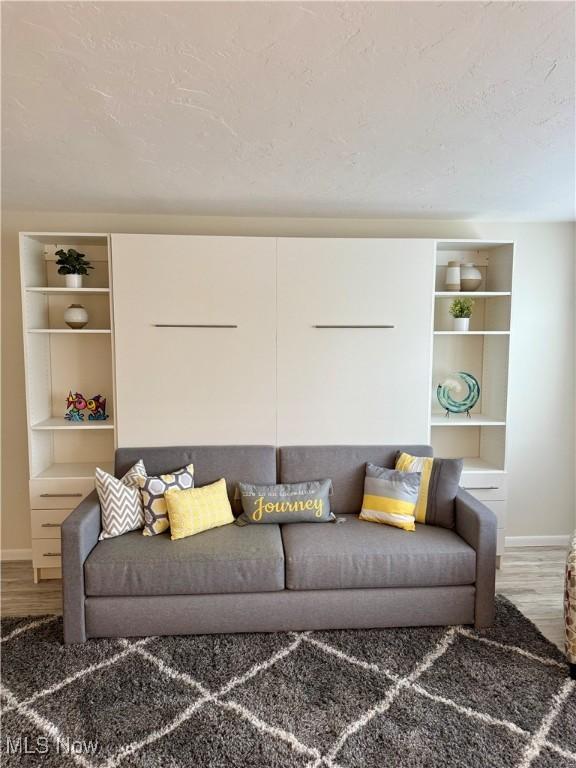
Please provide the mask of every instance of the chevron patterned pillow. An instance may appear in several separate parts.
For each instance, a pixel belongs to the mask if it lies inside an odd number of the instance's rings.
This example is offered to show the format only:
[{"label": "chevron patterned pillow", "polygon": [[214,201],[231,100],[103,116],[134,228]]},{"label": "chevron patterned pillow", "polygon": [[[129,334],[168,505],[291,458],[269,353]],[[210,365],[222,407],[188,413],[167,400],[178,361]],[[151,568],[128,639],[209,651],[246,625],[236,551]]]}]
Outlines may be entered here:
[{"label": "chevron patterned pillow", "polygon": [[102,529],[99,539],[101,540],[115,537],[134,530],[141,529],[144,525],[144,513],[141,495],[138,482],[139,478],[146,478],[146,470],[142,460],[139,460],[122,478],[118,479],[99,468],[96,468],[96,486],[101,506],[101,519]]}]

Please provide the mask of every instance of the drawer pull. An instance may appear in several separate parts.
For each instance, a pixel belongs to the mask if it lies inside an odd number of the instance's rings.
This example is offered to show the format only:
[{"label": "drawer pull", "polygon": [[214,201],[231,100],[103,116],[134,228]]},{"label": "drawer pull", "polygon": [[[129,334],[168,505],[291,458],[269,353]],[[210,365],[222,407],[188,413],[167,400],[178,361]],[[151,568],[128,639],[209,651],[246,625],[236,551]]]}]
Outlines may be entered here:
[{"label": "drawer pull", "polygon": [[499,486],[463,486],[464,490],[470,491],[475,490],[499,490]]},{"label": "drawer pull", "polygon": [[76,492],[72,493],[44,493],[40,494],[40,498],[69,498],[82,497],[83,494],[80,492]]},{"label": "drawer pull", "polygon": [[46,557],[61,557],[61,553],[45,552],[47,553],[43,553],[43,556]]},{"label": "drawer pull", "polygon": [[42,529],[43,528],[57,528],[61,527],[61,524],[55,523],[45,523],[41,524]]},{"label": "drawer pull", "polygon": [[384,324],[382,325],[314,325],[313,327],[317,329],[393,329],[396,327],[393,325]]}]

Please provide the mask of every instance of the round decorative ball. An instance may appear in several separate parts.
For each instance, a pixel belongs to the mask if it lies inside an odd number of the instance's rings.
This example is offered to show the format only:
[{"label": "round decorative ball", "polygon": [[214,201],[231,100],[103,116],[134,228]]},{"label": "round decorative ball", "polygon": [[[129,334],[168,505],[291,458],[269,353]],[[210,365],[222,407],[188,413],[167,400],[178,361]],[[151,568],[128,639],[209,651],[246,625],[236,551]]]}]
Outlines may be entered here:
[{"label": "round decorative ball", "polygon": [[89,318],[88,313],[82,305],[76,304],[72,304],[64,311],[64,321],[71,329],[80,329],[86,326]]},{"label": "round decorative ball", "polygon": [[482,274],[479,269],[472,264],[462,264],[460,269],[461,287],[461,291],[475,291],[480,287],[482,280]]}]

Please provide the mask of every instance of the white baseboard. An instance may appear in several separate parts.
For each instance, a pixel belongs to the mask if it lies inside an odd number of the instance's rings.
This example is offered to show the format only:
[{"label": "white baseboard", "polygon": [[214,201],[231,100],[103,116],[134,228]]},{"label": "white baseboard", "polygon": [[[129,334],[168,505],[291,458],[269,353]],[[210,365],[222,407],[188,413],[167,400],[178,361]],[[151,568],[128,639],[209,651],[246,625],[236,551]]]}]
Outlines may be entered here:
[{"label": "white baseboard", "polygon": [[505,547],[530,547],[549,546],[568,547],[570,540],[570,535],[552,535],[548,536],[509,536],[505,537]]},{"label": "white baseboard", "polygon": [[0,561],[13,561],[32,560],[32,549],[4,549],[0,551]]}]

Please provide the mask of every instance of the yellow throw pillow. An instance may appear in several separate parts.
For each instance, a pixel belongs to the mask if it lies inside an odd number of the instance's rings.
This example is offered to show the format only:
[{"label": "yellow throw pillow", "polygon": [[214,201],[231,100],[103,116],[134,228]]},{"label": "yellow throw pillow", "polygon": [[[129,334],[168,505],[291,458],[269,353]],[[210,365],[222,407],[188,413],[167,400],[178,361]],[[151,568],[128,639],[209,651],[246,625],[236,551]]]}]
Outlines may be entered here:
[{"label": "yellow throw pillow", "polygon": [[430,480],[434,459],[430,457],[419,457],[413,456],[404,452],[400,452],[396,461],[396,469],[405,472],[417,472],[421,473],[421,480],[419,494],[414,515],[417,522],[422,523],[426,523],[426,510],[428,499]]},{"label": "yellow throw pillow", "polygon": [[225,479],[221,479],[214,483],[203,487],[181,490],[174,488],[168,490],[165,494],[172,540],[188,537],[206,530],[235,522],[227,492]]}]

